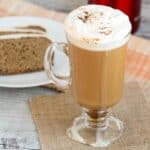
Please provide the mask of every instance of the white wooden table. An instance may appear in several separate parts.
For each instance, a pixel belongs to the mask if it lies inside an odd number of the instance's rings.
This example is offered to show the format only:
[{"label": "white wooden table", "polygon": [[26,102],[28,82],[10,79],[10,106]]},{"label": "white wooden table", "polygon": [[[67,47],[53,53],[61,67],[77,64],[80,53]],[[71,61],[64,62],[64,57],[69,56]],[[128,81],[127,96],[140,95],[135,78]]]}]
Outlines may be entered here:
[{"label": "white wooden table", "polygon": [[55,94],[57,92],[47,88],[41,87],[35,87],[37,88],[17,89],[0,88],[0,150],[6,149],[10,150],[14,150],[20,149],[18,150],[31,149],[40,149],[36,132],[35,128],[29,109],[27,101],[29,97],[41,95]]},{"label": "white wooden table", "polygon": [[[40,95],[55,94],[56,92],[52,90],[46,88],[40,87],[35,87],[37,88],[20,89],[16,89],[0,88],[0,150],[6,150],[4,149],[13,150],[36,150],[40,149],[38,139],[35,128],[28,106],[27,101],[29,97]],[[43,5],[48,8],[52,8],[56,9],[63,10],[66,8],[72,9],[77,6],[81,4],[80,2],[85,3],[85,0],[84,1],[80,0],[58,0],[60,1],[52,0],[29,0],[39,4]],[[141,27],[138,33],[137,34],[147,38],[150,38],[150,14],[149,16],[150,10],[150,0],[144,0],[144,2],[142,6],[142,22]]]}]

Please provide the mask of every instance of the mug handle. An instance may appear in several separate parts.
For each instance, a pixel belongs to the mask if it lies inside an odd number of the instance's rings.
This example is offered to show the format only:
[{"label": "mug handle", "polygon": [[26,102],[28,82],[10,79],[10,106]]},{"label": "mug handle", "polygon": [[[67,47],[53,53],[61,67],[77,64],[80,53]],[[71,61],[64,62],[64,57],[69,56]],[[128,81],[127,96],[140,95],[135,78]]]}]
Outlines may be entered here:
[{"label": "mug handle", "polygon": [[47,49],[44,58],[44,68],[50,80],[52,80],[56,86],[60,89],[65,90],[69,88],[71,81],[71,70],[69,58],[68,53],[68,45],[65,43],[58,43],[54,42],[56,43],[51,43],[49,47]]}]

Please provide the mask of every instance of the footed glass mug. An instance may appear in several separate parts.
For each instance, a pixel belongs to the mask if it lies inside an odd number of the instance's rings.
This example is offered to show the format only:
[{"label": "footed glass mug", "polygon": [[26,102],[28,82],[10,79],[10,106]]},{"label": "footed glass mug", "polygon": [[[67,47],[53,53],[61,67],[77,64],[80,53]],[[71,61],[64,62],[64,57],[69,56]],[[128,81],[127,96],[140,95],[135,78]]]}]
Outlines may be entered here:
[{"label": "footed glass mug", "polygon": [[[82,6],[71,12],[68,16],[65,22],[65,28],[68,44],[62,43],[52,43],[45,53],[44,67],[49,77],[61,88],[66,88],[70,87],[73,95],[74,100],[76,100],[81,107],[81,116],[75,118],[71,127],[66,132],[70,138],[76,141],[96,147],[106,147],[120,137],[123,130],[123,122],[116,118],[108,115],[108,109],[117,103],[118,103],[122,95],[123,87],[125,60],[127,45],[130,35],[131,25],[127,16],[123,13],[121,11],[115,10],[109,7],[98,5],[85,5],[87,6]],[[62,68],[62,70],[66,70],[63,74],[59,75],[56,68],[57,64],[56,58],[59,53],[59,58],[63,57],[66,68]]]}]

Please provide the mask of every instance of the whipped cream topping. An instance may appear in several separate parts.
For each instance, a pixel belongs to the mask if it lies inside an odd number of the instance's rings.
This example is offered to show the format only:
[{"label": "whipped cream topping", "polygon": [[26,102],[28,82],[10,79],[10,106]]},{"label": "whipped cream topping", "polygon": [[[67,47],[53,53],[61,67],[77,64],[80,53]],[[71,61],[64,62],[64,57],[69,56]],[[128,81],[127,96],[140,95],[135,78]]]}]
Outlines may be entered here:
[{"label": "whipped cream topping", "polygon": [[131,29],[131,24],[127,15],[126,15],[122,12],[120,10],[114,9],[113,8],[101,5],[86,5],[78,8],[71,12],[67,17],[65,21],[65,29],[68,40],[73,44],[84,49],[96,51],[104,51],[111,50],[113,49],[121,46],[127,42],[129,38]]}]

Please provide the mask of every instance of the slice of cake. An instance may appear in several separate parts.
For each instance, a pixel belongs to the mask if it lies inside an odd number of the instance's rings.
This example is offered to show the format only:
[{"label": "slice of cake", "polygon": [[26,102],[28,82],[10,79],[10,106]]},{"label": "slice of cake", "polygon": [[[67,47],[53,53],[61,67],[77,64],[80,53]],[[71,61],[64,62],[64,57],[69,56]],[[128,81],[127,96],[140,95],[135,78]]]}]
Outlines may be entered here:
[{"label": "slice of cake", "polygon": [[0,74],[11,74],[28,72],[42,70],[43,68],[43,62],[45,51],[51,42],[51,40],[47,37],[46,32],[46,30],[44,30],[40,27],[34,26],[30,26],[32,27],[22,28],[4,29],[0,29]]}]

